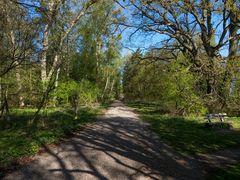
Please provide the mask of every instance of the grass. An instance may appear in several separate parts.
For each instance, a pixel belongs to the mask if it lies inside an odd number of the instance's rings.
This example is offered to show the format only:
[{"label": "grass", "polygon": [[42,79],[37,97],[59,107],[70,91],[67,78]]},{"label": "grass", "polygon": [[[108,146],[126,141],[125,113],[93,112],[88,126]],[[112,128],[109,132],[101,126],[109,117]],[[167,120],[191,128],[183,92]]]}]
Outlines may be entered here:
[{"label": "grass", "polygon": [[[7,128],[0,130],[0,168],[5,169],[9,168],[21,157],[22,157],[34,154],[38,151],[43,144],[49,144],[55,142],[64,136],[71,133],[75,129],[82,127],[84,124],[95,120],[97,115],[101,114],[103,108],[99,107],[100,108],[83,108],[79,110],[79,115],[78,119],[74,119],[74,116],[72,112],[59,109],[49,109],[42,111],[40,115],[40,119],[35,123],[31,124],[30,120],[34,113],[36,109],[14,109],[11,113],[11,120],[8,124]],[[3,127],[3,122],[1,122],[0,127]]]},{"label": "grass", "polygon": [[240,178],[240,164],[236,164],[238,165],[233,165],[227,168],[221,169],[220,168],[213,171],[209,174],[208,179],[211,180],[239,180]]},{"label": "grass", "polygon": [[236,129],[240,127],[240,118],[230,118],[226,121],[232,123],[234,130],[226,130],[208,129],[204,127],[204,123],[207,121],[202,118],[196,117],[189,117],[185,118],[181,117],[172,117],[168,115],[163,115],[158,109],[155,105],[147,104],[149,105],[139,104],[129,104],[130,106],[135,108],[141,115],[142,119],[150,123],[152,128],[159,136],[162,141],[170,145],[178,151],[182,153],[189,154],[205,153],[223,149],[240,147],[240,131]]},{"label": "grass", "polygon": [[[208,129],[204,127],[205,120],[200,117],[189,117],[185,118],[181,117],[171,117],[168,115],[163,115],[157,106],[153,104],[129,103],[129,106],[134,107],[140,114],[143,120],[147,121],[151,124],[151,128],[157,133],[162,141],[170,145],[174,148],[180,153],[189,154],[193,155],[199,153],[205,153],[219,150],[223,149],[236,148],[240,148],[240,117],[232,117],[226,120],[229,124],[230,122],[234,129],[230,130]],[[208,179],[213,180],[236,180],[240,179],[240,164],[236,164],[226,168],[219,168],[209,172]]]}]

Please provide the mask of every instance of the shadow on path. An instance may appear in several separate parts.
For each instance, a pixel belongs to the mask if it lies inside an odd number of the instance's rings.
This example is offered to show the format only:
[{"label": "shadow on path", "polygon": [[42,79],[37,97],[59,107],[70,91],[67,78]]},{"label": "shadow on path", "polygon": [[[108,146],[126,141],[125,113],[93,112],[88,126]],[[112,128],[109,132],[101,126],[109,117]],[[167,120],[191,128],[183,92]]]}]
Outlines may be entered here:
[{"label": "shadow on path", "polygon": [[119,102],[116,102],[98,122],[86,126],[86,128],[75,134],[72,138],[66,139],[56,148],[49,148],[44,146],[46,153],[38,156],[37,159],[21,169],[8,175],[3,179],[62,179],[71,180],[75,179],[84,180],[95,179],[108,180],[117,179],[121,180],[126,179],[132,180],[137,179],[196,179],[203,179],[205,174],[204,168],[193,158],[181,155],[177,153],[164,143],[159,142],[158,137],[152,132],[148,130],[148,124],[139,120],[136,114]]}]

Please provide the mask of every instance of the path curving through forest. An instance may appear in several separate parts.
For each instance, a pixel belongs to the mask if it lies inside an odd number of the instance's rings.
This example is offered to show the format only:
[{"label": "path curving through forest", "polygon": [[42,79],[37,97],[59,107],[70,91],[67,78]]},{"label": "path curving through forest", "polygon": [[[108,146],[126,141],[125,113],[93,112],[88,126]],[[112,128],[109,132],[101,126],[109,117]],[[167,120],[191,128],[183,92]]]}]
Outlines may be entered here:
[{"label": "path curving through forest", "polygon": [[93,180],[97,179],[106,180],[133,180],[162,179],[204,179],[206,174],[204,166],[209,157],[205,158],[196,158],[179,154],[170,147],[159,140],[156,134],[149,130],[148,124],[140,120],[137,114],[133,113],[132,109],[124,105],[117,100],[107,111],[105,115],[96,122],[88,125],[82,130],[75,133],[73,137],[65,139],[59,146],[50,148],[45,146],[45,153],[36,156],[35,160],[18,170],[4,177],[5,180],[27,179],[64,179],[71,180],[75,179],[84,180]]}]

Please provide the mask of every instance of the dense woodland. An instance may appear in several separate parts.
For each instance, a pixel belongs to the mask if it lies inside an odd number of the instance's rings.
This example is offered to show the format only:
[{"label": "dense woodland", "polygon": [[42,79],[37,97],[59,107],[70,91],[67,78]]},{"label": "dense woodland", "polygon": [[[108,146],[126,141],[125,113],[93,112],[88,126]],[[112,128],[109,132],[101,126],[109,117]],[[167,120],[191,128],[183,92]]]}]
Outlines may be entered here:
[{"label": "dense woodland", "polygon": [[130,56],[124,69],[123,84],[124,93],[127,99],[149,102],[159,103],[164,112],[170,112],[174,114],[183,115],[191,113],[203,114],[207,112],[213,113],[222,112],[227,112],[233,115],[239,115],[240,96],[239,91],[239,25],[240,21],[238,9],[240,5],[238,1],[216,1],[204,0],[202,1],[131,1],[134,11],[133,17],[138,20],[129,22],[128,26],[136,28],[150,35],[158,34],[165,35],[160,46],[141,51],[140,48]]},{"label": "dense woodland", "polygon": [[[230,116],[236,117],[240,115],[240,50],[239,46],[240,28],[239,0],[90,0],[0,0],[0,136],[5,138],[0,141],[0,167],[8,167],[17,159],[22,156],[36,153],[41,145],[53,142],[77,127],[100,114],[101,108],[106,107],[108,103],[116,99],[123,100],[127,103],[138,103],[148,107],[153,106],[159,118],[163,114],[167,114],[171,117],[201,117],[208,113],[226,113]],[[240,144],[238,136],[230,133],[225,139],[221,138],[219,147],[228,147],[230,141],[236,146]],[[186,147],[186,151],[197,152],[198,143],[192,145],[192,139],[183,136],[183,140],[196,149]],[[213,142],[205,136],[196,135],[192,135],[204,144],[206,140],[210,149]],[[139,37],[148,41],[150,36],[156,43],[148,42],[148,46],[143,48]],[[193,131],[211,135],[215,133],[199,130],[197,126],[193,125]],[[125,47],[133,38],[139,47]],[[191,129],[185,122],[179,120],[187,130]],[[164,124],[161,133],[169,127]],[[174,139],[177,143],[182,140]]]},{"label": "dense woodland", "polygon": [[119,22],[123,21],[122,16],[112,1],[58,1],[6,1],[2,0],[1,3],[1,69],[0,75],[1,81],[1,117],[7,120],[10,108],[38,108],[38,111],[45,106],[51,107],[64,106],[70,106],[76,109],[80,105],[89,105],[93,103],[104,101],[118,96],[120,92],[120,46],[121,34],[119,34],[119,25],[113,22]]},{"label": "dense woodland", "polygon": [[[45,106],[59,106],[70,105],[76,109],[79,104],[89,104],[119,97],[123,85],[125,100],[147,101],[161,103],[163,110],[183,115],[187,113],[197,113],[221,111],[229,111],[235,115],[239,114],[239,97],[238,42],[239,24],[238,3],[234,1],[201,1],[197,2],[185,1],[131,1],[127,2],[109,1],[24,1],[7,1],[1,0],[1,117],[7,116],[10,107],[36,107],[39,111]],[[164,36],[160,41],[158,47],[151,47],[146,50],[139,49],[124,59],[121,55],[121,40],[123,28],[130,28],[148,35],[160,34]],[[125,18],[131,15],[130,19]]]}]

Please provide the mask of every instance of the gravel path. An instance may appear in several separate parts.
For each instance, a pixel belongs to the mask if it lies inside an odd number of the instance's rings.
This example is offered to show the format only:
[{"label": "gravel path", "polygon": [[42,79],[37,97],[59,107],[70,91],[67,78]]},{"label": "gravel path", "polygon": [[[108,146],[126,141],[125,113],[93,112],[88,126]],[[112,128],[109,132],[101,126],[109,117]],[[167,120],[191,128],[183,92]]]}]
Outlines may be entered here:
[{"label": "gravel path", "polygon": [[72,137],[64,140],[59,146],[51,148],[45,147],[46,152],[40,155],[37,155],[34,161],[17,171],[5,176],[4,180],[33,179],[62,179],[71,180],[75,179],[84,180],[93,180],[97,179],[106,180],[134,180],[163,179],[204,179],[206,166],[210,161],[217,164],[219,156],[213,158],[209,155],[196,157],[185,156],[181,155],[165,144],[159,141],[158,137],[152,132],[148,130],[148,125],[140,120],[136,114],[131,111],[131,109],[125,106],[120,102],[116,102],[107,110],[106,114],[95,123],[87,125],[84,129],[77,133]]}]

